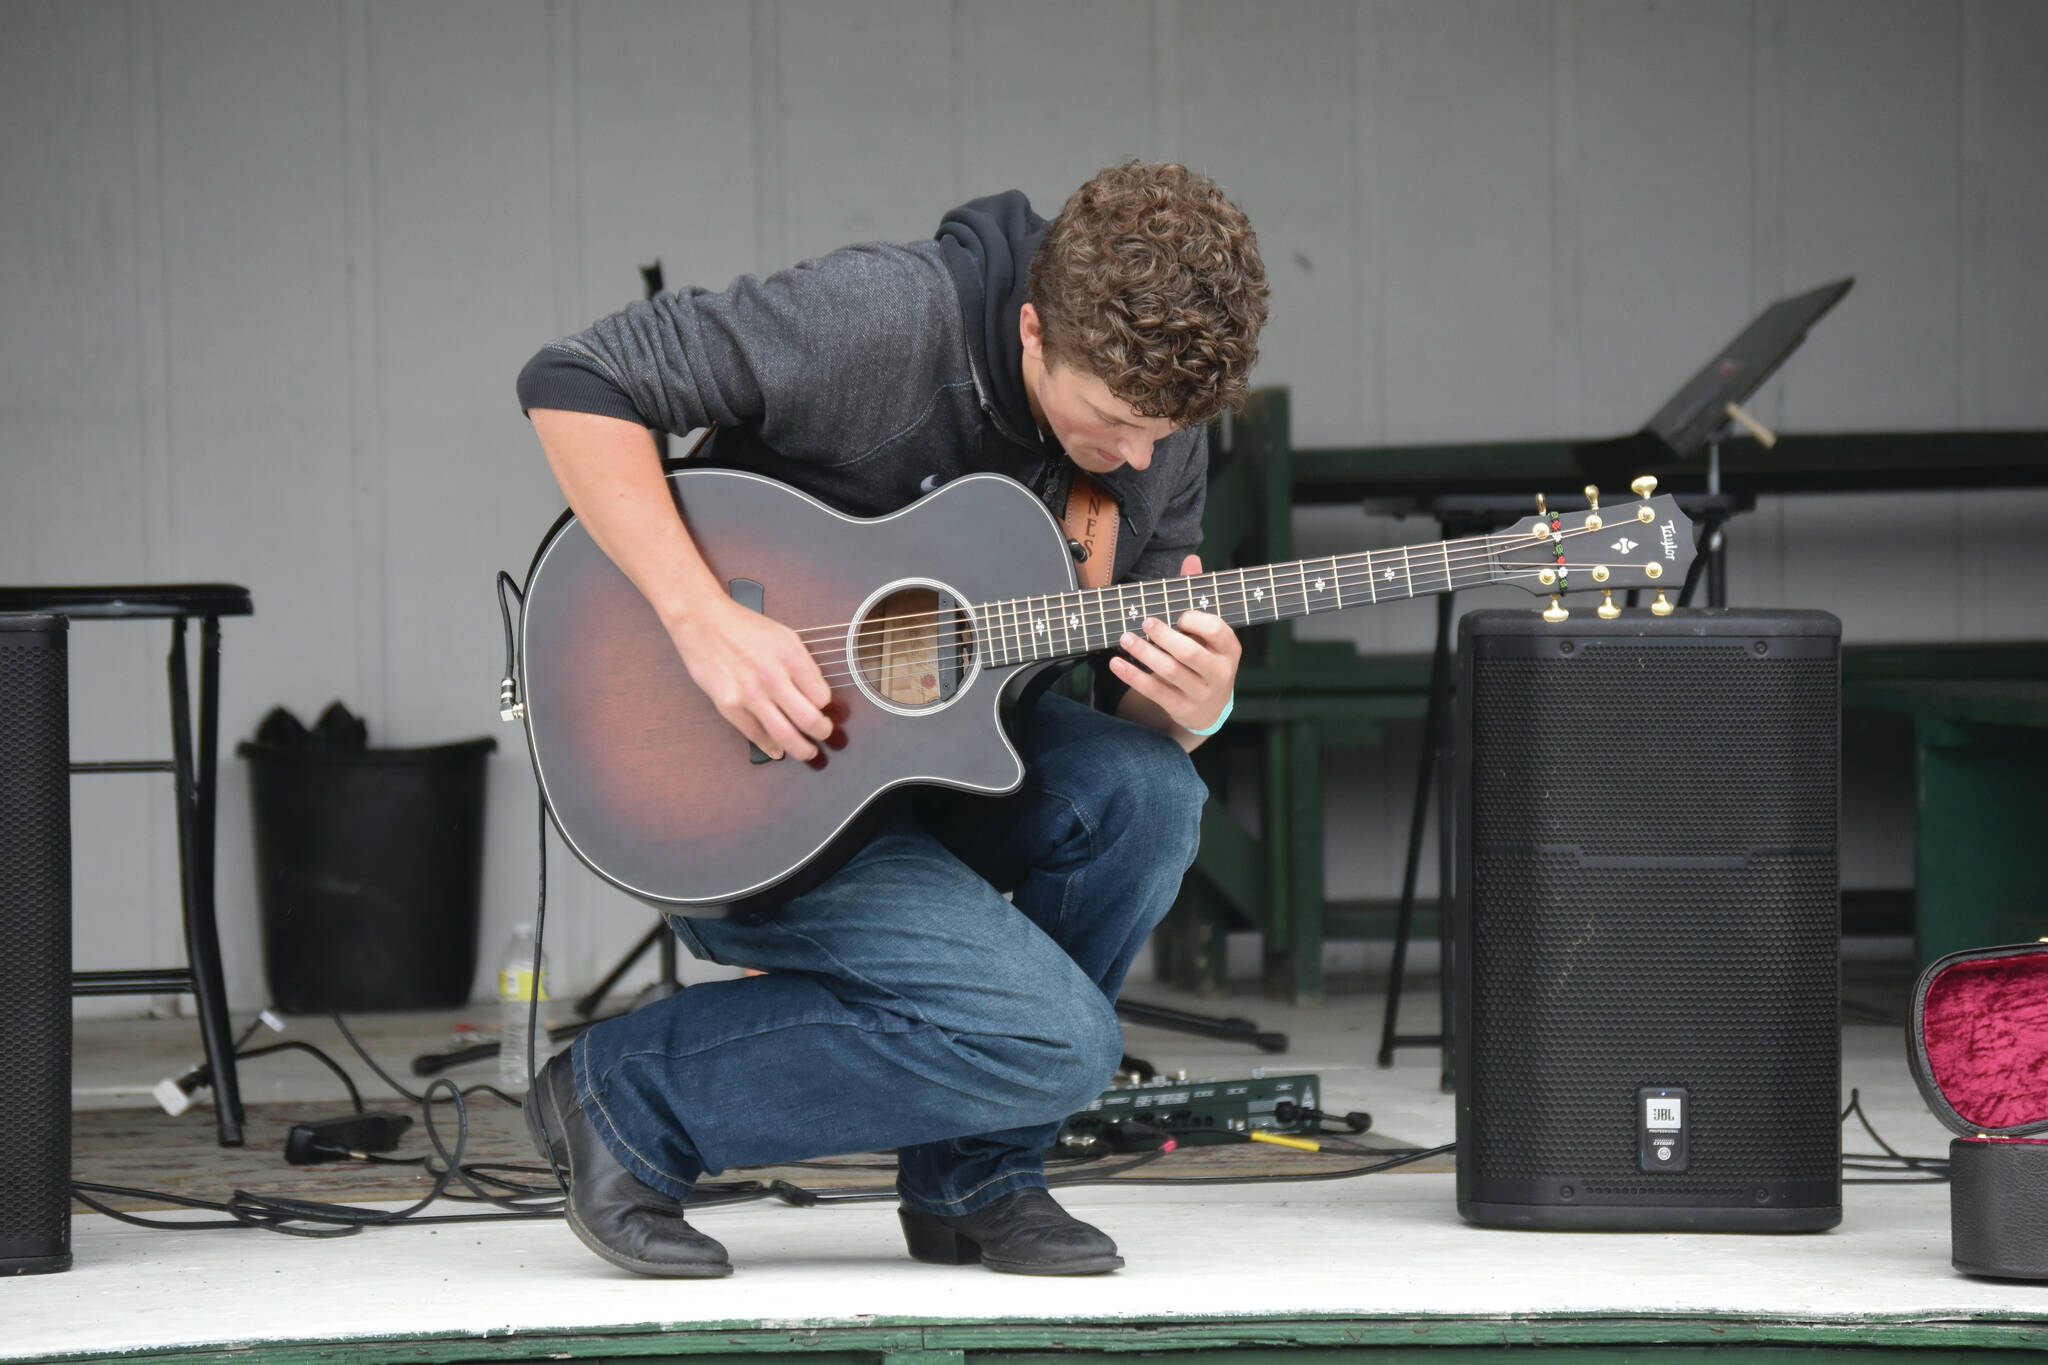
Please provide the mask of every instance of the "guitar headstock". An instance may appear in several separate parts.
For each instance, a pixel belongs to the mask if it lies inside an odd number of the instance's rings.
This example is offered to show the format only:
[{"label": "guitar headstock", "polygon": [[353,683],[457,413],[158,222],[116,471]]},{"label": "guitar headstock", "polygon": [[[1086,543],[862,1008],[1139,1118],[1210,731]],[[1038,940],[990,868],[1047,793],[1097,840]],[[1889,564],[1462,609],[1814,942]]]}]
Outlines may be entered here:
[{"label": "guitar headstock", "polygon": [[1551,512],[1538,495],[1538,514],[1490,537],[1496,578],[1551,598],[1544,619],[1561,623],[1569,614],[1557,599],[1565,592],[1598,589],[1604,594],[1597,614],[1608,620],[1620,614],[1611,595],[1621,589],[1655,589],[1652,613],[1666,616],[1674,609],[1665,594],[1682,587],[1696,554],[1692,524],[1669,494],[1656,495],[1656,478],[1644,475],[1630,484],[1635,499],[1600,508],[1598,488],[1587,486],[1588,511]]}]

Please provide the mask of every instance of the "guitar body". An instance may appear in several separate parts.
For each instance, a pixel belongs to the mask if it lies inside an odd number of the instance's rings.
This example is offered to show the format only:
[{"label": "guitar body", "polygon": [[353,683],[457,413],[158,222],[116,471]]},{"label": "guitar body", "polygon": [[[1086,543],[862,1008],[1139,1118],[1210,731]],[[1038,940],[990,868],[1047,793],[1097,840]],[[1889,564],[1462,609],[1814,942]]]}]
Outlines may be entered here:
[{"label": "guitar body", "polygon": [[520,672],[530,755],[558,832],[586,865],[615,885],[675,913],[713,915],[766,906],[817,883],[858,847],[884,794],[914,783],[995,795],[1016,789],[1025,769],[1004,727],[1008,707],[1035,666],[990,666],[975,642],[970,608],[999,597],[1067,592],[1077,586],[1063,531],[1044,505],[1024,487],[994,474],[963,477],[897,513],[873,519],[850,518],[780,483],[742,472],[689,468],[668,476],[675,501],[707,563],[739,600],[800,631],[832,684],[837,732],[815,761],[763,761],[695,685],[652,608],[572,514],[560,521],[538,549],[525,591]]}]

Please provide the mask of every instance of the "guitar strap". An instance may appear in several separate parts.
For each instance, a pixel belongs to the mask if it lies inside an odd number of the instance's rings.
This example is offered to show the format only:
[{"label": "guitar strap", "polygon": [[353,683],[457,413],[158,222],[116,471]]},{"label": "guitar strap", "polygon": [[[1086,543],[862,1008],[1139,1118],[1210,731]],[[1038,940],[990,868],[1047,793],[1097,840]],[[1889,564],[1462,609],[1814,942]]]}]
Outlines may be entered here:
[{"label": "guitar strap", "polygon": [[1081,547],[1078,571],[1082,586],[1091,590],[1107,586],[1114,572],[1120,510],[1115,500],[1086,472],[1076,467],[1072,476],[1063,525],[1071,543]]}]

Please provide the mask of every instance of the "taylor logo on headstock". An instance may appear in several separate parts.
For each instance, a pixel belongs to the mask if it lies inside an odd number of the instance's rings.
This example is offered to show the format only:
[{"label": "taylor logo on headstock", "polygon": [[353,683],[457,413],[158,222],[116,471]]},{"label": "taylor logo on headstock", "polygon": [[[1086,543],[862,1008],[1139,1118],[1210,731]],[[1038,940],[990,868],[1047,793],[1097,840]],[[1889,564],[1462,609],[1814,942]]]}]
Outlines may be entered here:
[{"label": "taylor logo on headstock", "polygon": [[[1656,478],[1644,475],[1629,486],[1639,501],[1632,507],[1611,507],[1603,514],[1598,487],[1584,489],[1589,509],[1583,514],[1551,511],[1540,494],[1537,499],[1538,515],[1520,527],[1520,536],[1511,531],[1490,539],[1504,546],[1493,554],[1497,581],[1513,581],[1551,597],[1544,619],[1559,624],[1570,615],[1558,600],[1564,592],[1589,586],[1601,588],[1602,600],[1595,612],[1603,619],[1616,619],[1621,609],[1612,601],[1615,589],[1656,589],[1650,610],[1661,617],[1675,610],[1666,593],[1681,584],[1694,556],[1690,523],[1670,495],[1656,496]],[[1651,546],[1625,535],[1602,543],[1590,538],[1605,528],[1609,516],[1657,526],[1658,540]]]}]

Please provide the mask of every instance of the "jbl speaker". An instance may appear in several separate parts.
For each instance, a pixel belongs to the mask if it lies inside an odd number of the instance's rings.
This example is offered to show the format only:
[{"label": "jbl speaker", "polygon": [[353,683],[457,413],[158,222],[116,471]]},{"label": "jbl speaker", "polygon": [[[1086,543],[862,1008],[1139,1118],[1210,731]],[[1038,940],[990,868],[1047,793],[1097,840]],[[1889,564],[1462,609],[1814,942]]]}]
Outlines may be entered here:
[{"label": "jbl speaker", "polygon": [[1609,622],[1585,611],[1552,625],[1535,612],[1475,611],[1461,620],[1452,802],[1455,843],[1452,1030],[1457,1084],[1457,1191],[1460,1214],[1477,1225],[1550,1229],[1816,1231],[1841,1221],[1838,812],[1840,707],[1839,620],[1821,611],[1683,610],[1663,618],[1632,610]]},{"label": "jbl speaker", "polygon": [[0,945],[0,1136],[0,1275],[62,1271],[71,1266],[69,1204],[71,1029],[71,880],[67,638],[64,617],[0,614]]}]

